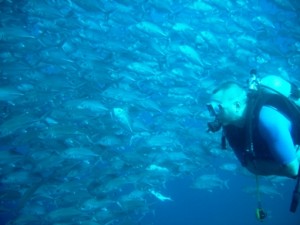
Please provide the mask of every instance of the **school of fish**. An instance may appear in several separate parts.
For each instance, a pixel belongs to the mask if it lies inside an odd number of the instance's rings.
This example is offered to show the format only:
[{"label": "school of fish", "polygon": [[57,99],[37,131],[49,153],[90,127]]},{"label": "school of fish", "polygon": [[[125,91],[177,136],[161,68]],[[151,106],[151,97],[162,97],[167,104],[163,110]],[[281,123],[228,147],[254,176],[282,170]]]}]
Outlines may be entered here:
[{"label": "school of fish", "polygon": [[[190,187],[210,192],[230,189],[230,178],[218,175],[218,169],[235,175],[242,169],[230,151],[220,150],[219,136],[206,133],[206,124],[209,117],[205,105],[211,91],[222,79],[247,80],[251,68],[256,68],[262,74],[277,74],[293,81],[298,79],[300,60],[300,35],[299,16],[300,4],[295,0],[267,0],[263,1],[237,0],[220,1],[216,0],[42,0],[0,0],[0,171],[0,213],[9,215],[8,225],[60,225],[69,224],[92,225],[139,224],[145,215],[153,213],[153,207],[157,202],[174,201],[164,187],[169,180],[192,175],[194,182]],[[262,189],[272,195],[282,197],[276,190],[276,185],[267,184]],[[226,158],[230,163],[220,165],[212,163],[213,158]],[[244,192],[252,194],[253,188],[247,187]],[[270,11],[263,10],[267,6],[274,10]]]}]

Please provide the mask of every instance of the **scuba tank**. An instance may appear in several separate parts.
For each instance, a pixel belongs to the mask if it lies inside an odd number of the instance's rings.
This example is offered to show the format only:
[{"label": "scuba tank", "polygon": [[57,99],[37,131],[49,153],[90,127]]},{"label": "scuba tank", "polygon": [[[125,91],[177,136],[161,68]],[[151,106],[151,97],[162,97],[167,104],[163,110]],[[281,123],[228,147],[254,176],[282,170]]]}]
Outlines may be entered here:
[{"label": "scuba tank", "polygon": [[258,78],[256,70],[252,69],[250,72],[250,77],[248,81],[248,88],[250,92],[253,91],[263,90],[265,93],[274,94],[279,94],[293,101],[300,107],[300,89],[294,84],[279,76],[273,75],[269,75],[265,76],[260,79]]}]

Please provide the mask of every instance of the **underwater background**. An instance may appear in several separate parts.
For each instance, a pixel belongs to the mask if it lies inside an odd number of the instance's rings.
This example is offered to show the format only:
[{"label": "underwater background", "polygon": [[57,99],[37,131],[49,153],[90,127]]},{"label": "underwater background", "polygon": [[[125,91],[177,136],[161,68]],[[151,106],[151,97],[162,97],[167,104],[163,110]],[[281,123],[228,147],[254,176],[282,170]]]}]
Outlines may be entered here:
[{"label": "underwater background", "polygon": [[[207,133],[207,122],[211,120],[206,108],[210,93],[222,81],[233,80],[245,85],[251,70],[256,69],[259,75],[279,75],[299,86],[300,40],[299,12],[300,2],[295,0],[108,0],[0,0],[0,224],[33,225],[135,225],[252,225],[256,224],[275,225],[300,225],[300,209],[295,213],[288,212],[296,180],[279,177],[260,177],[257,187],[255,177],[242,168],[230,149],[221,150],[221,133]],[[259,200],[267,215],[263,222],[255,219]]]}]

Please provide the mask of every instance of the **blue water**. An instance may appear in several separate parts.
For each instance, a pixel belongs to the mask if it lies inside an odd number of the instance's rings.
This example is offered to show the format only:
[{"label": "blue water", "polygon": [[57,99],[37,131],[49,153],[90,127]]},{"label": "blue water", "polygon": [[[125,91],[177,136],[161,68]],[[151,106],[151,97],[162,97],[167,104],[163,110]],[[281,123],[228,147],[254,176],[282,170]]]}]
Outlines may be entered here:
[{"label": "blue water", "polygon": [[[247,185],[253,186],[255,179],[246,179],[240,175],[235,177],[230,177],[230,189],[226,190],[209,192],[201,190],[189,189],[190,181],[187,179],[182,179],[169,183],[165,192],[170,194],[174,200],[174,202],[160,203],[155,207],[155,214],[151,217],[144,220],[150,224],[172,224],[176,225],[185,224],[193,225],[204,224],[236,225],[241,224],[250,225],[263,223],[256,219],[255,212],[257,205],[256,197],[242,192],[241,188]],[[263,208],[268,215],[263,224],[275,225],[286,224],[295,225],[299,224],[299,212],[293,214],[289,212],[290,200],[291,192],[294,187],[293,182],[289,182],[289,184],[279,189],[284,198],[270,197],[262,194],[262,200]]]},{"label": "blue water", "polygon": [[[250,69],[256,69],[260,75],[278,74],[299,85],[300,34],[299,23],[300,3],[296,0],[247,0],[243,1],[201,0],[40,0],[0,0],[0,224],[29,225],[96,225],[253,225],[257,224],[274,225],[300,225],[300,209],[295,213],[289,212],[290,202],[296,181],[292,179],[276,182],[266,178],[260,181],[261,186],[267,186],[276,193],[261,193],[261,204],[268,216],[263,222],[257,220],[255,214],[259,202],[255,193],[246,193],[245,189],[256,186],[255,177],[244,172],[238,161],[231,153],[220,149],[219,136],[206,133],[208,116],[205,105],[213,88],[223,81],[234,80],[244,83],[248,79]],[[205,188],[192,188],[197,178],[204,175],[213,175],[221,180],[220,187],[209,186],[209,179]],[[87,199],[103,201],[99,206],[89,210],[83,207]],[[172,200],[161,201],[151,193],[152,189]],[[236,167],[229,171],[221,167],[227,163]],[[159,166],[161,172],[149,170],[151,165]],[[114,114],[116,108],[122,109],[125,113],[121,115]],[[53,216],[53,212],[61,209],[68,209]],[[99,142],[103,139],[111,141],[104,144]]]}]

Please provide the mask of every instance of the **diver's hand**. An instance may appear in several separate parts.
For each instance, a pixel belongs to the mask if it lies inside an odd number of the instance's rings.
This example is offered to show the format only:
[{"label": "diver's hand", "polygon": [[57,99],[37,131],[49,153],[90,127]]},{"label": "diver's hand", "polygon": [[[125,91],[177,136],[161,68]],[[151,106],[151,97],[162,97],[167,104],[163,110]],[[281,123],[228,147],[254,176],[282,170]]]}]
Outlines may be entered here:
[{"label": "diver's hand", "polygon": [[295,145],[296,155],[297,153],[297,158],[300,164],[300,145]]},{"label": "diver's hand", "polygon": [[246,168],[252,173],[257,175],[266,176],[272,175],[289,177],[290,178],[294,178],[296,177],[298,173],[299,163],[297,159],[286,165],[281,165],[273,161],[268,160],[264,160],[256,159],[247,163]]}]

